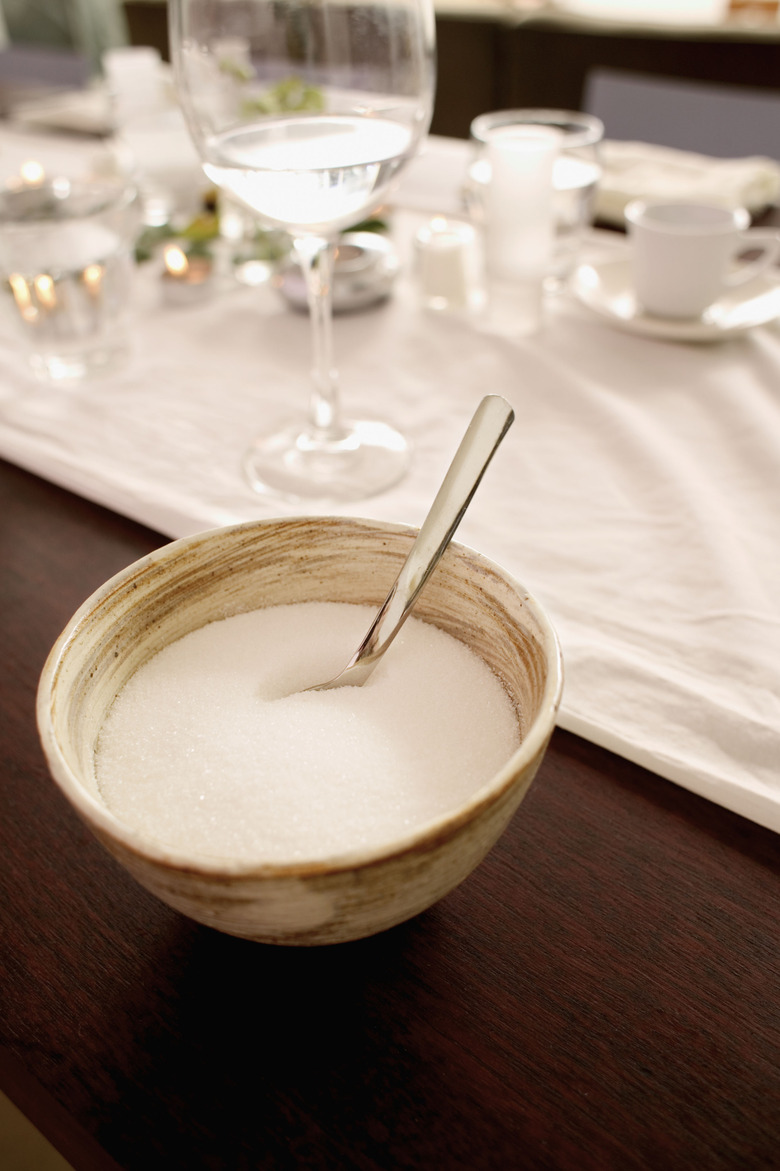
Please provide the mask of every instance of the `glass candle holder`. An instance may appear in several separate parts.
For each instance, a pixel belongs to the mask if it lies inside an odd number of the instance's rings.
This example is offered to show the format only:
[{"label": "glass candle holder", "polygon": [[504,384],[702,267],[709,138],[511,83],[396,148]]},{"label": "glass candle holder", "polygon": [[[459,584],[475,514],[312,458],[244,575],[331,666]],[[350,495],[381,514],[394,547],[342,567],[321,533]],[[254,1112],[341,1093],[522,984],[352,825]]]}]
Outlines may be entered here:
[{"label": "glass candle holder", "polygon": [[490,179],[489,145],[495,137],[513,128],[541,128],[555,131],[559,136],[559,149],[553,172],[554,245],[545,280],[545,289],[551,293],[564,289],[578,261],[583,233],[592,221],[596,189],[602,173],[598,148],[604,134],[604,124],[596,117],[582,113],[551,109],[514,109],[483,114],[473,120],[470,128],[473,156],[469,169],[467,189],[471,212],[477,220],[482,217],[485,191]]}]

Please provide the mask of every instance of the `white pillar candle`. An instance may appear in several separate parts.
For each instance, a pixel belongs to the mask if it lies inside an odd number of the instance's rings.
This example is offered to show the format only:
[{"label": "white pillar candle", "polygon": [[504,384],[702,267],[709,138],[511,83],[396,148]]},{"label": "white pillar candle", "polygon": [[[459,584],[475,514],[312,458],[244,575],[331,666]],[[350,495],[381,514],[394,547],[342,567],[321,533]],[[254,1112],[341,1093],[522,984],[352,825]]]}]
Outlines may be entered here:
[{"label": "white pillar candle", "polygon": [[538,127],[510,126],[497,128],[487,143],[486,157],[490,167],[490,180],[485,189],[485,254],[490,300],[488,327],[498,332],[521,335],[533,332],[540,326],[544,277],[552,256],[554,235],[553,202],[553,172],[560,136],[556,131]]},{"label": "white pillar candle", "polygon": [[552,195],[553,187],[553,168],[557,151],[558,135],[543,128],[509,127],[495,131],[487,146],[491,177],[486,194],[488,262],[495,272],[509,277],[542,274],[551,254],[553,237]]}]

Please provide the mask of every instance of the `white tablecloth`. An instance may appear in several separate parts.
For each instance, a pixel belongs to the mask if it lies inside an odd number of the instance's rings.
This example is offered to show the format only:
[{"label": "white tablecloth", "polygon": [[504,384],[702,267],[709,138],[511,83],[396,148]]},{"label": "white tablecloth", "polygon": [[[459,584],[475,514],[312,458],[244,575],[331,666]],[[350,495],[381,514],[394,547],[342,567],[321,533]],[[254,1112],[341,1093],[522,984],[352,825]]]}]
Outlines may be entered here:
[{"label": "white tablecloth", "polygon": [[[715,345],[674,344],[620,333],[564,297],[551,302],[544,331],[522,343],[490,339],[461,321],[419,310],[408,273],[386,306],[336,321],[337,347],[347,410],[389,417],[413,440],[416,455],[407,480],[383,495],[340,512],[420,524],[475,407],[485,392],[501,393],[513,403],[517,418],[459,529],[458,538],[505,565],[548,607],[561,638],[567,673],[560,724],[764,825],[780,831],[780,333],[775,324]],[[306,410],[309,321],[287,310],[271,289],[237,289],[197,308],[163,308],[155,274],[148,268],[139,275],[134,359],[122,373],[69,392],[30,381],[10,347],[0,349],[0,455],[173,537],[224,523],[301,510],[256,497],[242,481],[238,463],[250,437],[282,414]],[[404,202],[436,211],[451,208],[463,157],[461,144],[439,144],[410,174]]]}]

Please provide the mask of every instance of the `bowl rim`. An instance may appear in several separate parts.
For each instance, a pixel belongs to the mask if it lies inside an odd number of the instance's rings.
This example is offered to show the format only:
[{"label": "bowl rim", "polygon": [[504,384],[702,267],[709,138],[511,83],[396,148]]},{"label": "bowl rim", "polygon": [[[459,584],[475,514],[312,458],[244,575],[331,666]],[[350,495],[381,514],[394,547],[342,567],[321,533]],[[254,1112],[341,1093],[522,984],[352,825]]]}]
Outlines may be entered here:
[{"label": "bowl rim", "polygon": [[74,613],[52,647],[41,672],[36,697],[36,723],[50,775],[75,810],[106,845],[107,838],[139,858],[172,871],[202,876],[212,881],[241,879],[303,879],[378,866],[398,857],[445,842],[478,817],[481,810],[499,801],[516,777],[544,748],[554,729],[563,689],[563,661],[559,639],[544,607],[509,571],[469,546],[452,540],[450,547],[510,583],[533,613],[542,638],[548,670],[540,708],[518,747],[501,768],[470,795],[456,810],[441,815],[384,845],[342,852],[319,859],[290,862],[265,862],[188,852],[169,847],[131,828],[87,790],[66,759],[55,734],[51,706],[62,664],[85,622],[121,585],[194,547],[214,539],[286,523],[335,521],[355,528],[415,536],[419,530],[413,525],[348,516],[297,515],[265,518],[207,529],[169,542],[124,567],[91,593]]}]

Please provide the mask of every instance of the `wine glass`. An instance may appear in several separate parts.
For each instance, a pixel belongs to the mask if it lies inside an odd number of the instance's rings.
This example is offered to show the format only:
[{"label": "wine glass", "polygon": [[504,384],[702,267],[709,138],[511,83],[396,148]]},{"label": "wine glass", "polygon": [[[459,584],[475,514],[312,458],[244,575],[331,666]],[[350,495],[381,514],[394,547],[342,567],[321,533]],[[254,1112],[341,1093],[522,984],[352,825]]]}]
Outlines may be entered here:
[{"label": "wine glass", "polygon": [[408,446],[401,434],[385,422],[343,419],[332,342],[332,280],[335,243],[341,231],[354,225],[381,204],[401,167],[415,152],[430,123],[434,86],[434,16],[430,0],[170,0],[171,48],[180,103],[207,176],[220,188],[243,203],[270,227],[287,229],[305,276],[312,327],[313,387],[308,416],[255,440],[244,459],[244,471],[255,490],[293,500],[353,501],[383,491],[402,476],[408,464]]}]

